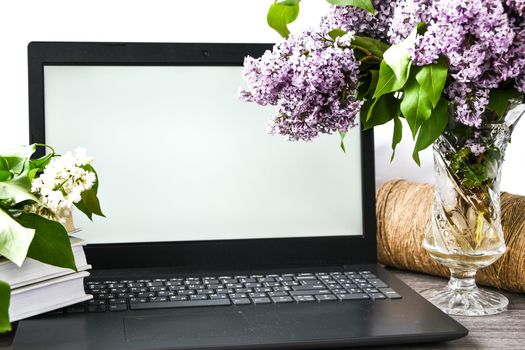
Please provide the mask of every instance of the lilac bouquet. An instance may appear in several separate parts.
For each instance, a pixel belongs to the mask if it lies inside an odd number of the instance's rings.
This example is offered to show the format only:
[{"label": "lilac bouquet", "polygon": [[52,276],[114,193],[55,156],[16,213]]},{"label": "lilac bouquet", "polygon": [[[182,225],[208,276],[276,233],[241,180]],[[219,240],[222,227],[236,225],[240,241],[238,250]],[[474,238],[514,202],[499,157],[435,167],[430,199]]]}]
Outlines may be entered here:
[{"label": "lilac bouquet", "polygon": [[297,18],[300,0],[282,0],[271,5],[267,18],[269,25],[287,39],[259,58],[246,57],[244,74],[249,88],[241,93],[241,99],[263,105],[279,105],[278,115],[269,123],[270,132],[285,135],[291,140],[312,140],[320,134],[340,133],[343,138],[347,131],[360,123],[364,129],[394,121],[393,151],[401,139],[402,118],[406,121],[415,140],[413,158],[419,163],[418,153],[432,144],[447,130],[462,130],[464,141],[472,143],[476,130],[488,125],[505,122],[503,117],[513,101],[522,101],[525,90],[525,0],[373,0],[327,0],[334,5],[317,27],[300,33],[290,34],[286,26]]},{"label": "lilac bouquet", "polygon": [[246,57],[244,74],[249,88],[240,94],[243,100],[265,105],[279,105],[278,115],[270,122],[270,132],[285,135],[291,140],[312,140],[320,134],[340,133],[342,150],[348,129],[360,125],[364,130],[392,121],[394,125],[392,145],[393,151],[401,140],[403,123],[407,123],[415,142],[413,158],[419,164],[419,152],[433,144],[436,185],[431,228],[424,235],[423,246],[433,258],[452,269],[451,288],[424,291],[428,299],[447,313],[459,315],[487,315],[501,312],[507,308],[508,300],[502,295],[476,289],[473,277],[478,269],[490,265],[506,251],[500,216],[499,182],[505,150],[514,126],[525,112],[525,0],[327,0],[334,5],[316,28],[292,35],[286,26],[298,16],[299,0],[282,0],[271,5],[267,18],[269,25],[287,39],[259,58]]}]

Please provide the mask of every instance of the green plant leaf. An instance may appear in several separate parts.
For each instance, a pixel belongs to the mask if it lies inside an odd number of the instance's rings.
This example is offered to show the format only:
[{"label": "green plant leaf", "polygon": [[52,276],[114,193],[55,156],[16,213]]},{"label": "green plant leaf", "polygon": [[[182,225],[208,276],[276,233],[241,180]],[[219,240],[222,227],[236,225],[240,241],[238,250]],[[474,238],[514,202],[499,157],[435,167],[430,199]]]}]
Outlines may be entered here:
[{"label": "green plant leaf", "polygon": [[9,313],[8,313],[10,301],[10,285],[3,281],[0,281],[0,333],[11,331],[11,327],[9,319]]},{"label": "green plant leaf", "polygon": [[375,14],[375,10],[371,1],[369,0],[326,0],[330,3],[334,5],[341,6],[351,6],[359,8],[367,11],[373,14]]},{"label": "green plant leaf", "polygon": [[35,233],[35,230],[26,228],[21,225],[6,212],[0,208],[0,254],[17,265],[17,266],[21,266],[27,254],[30,245]]},{"label": "green plant leaf", "polygon": [[436,107],[427,121],[423,122],[420,128],[414,148],[413,157],[417,164],[420,165],[420,162],[418,153],[434,143],[444,131],[448,123],[449,118],[448,111],[448,102],[442,98],[439,101]]},{"label": "green plant leaf", "polygon": [[17,204],[24,201],[30,201],[39,202],[36,196],[31,193],[31,183],[27,176],[20,176],[11,180],[0,182],[0,202],[4,203],[8,203],[11,205]]},{"label": "green plant leaf", "polygon": [[72,269],[76,271],[76,267],[69,237],[66,230],[63,225],[58,222],[46,219],[36,214],[31,214],[23,213],[15,219],[16,221],[25,227],[35,230],[35,234],[27,252],[27,256],[44,263],[60,267]]},{"label": "green plant leaf", "polygon": [[2,152],[3,153],[1,157],[6,161],[7,165],[7,170],[10,170],[14,176],[18,176],[27,170],[27,164],[31,156],[36,150],[36,145],[31,145],[29,146],[24,146],[14,149]]},{"label": "green plant leaf", "polygon": [[361,36],[356,35],[352,41],[352,45],[365,49],[370,52],[375,56],[382,58],[384,53],[390,46],[378,40],[369,37]]},{"label": "green plant leaf", "polygon": [[4,181],[9,180],[12,176],[11,172],[9,168],[9,163],[4,159],[5,158],[0,156],[0,181]]},{"label": "green plant leaf", "polygon": [[436,107],[439,100],[440,100],[443,89],[447,78],[448,70],[448,63],[446,57],[440,56],[437,63],[424,66],[418,71],[415,77],[420,86],[424,89],[427,95],[431,101],[434,108]]},{"label": "green plant leaf", "polygon": [[95,192],[94,189],[89,189],[91,190],[84,191],[81,196],[82,197],[82,201],[88,210],[92,213],[99,216],[104,217],[105,217],[103,213],[102,212],[99,201]]},{"label": "green plant leaf", "polygon": [[363,125],[363,130],[367,130],[376,126],[384,124],[391,120],[396,116],[399,115],[399,100],[395,98],[393,94],[382,95],[379,99],[374,100],[367,113],[366,119],[362,121]]},{"label": "green plant leaf", "polygon": [[398,81],[407,81],[410,71],[411,62],[410,58],[409,49],[414,47],[418,30],[419,24],[414,27],[414,28],[410,34],[402,41],[396,44],[390,46],[383,54],[384,62],[391,68],[395,75]]},{"label": "green plant leaf", "polygon": [[341,139],[340,143],[340,147],[345,154],[346,152],[345,145],[344,143],[344,139],[347,133],[348,132],[340,131],[339,130],[340,139]]},{"label": "green plant leaf", "polygon": [[336,40],[336,38],[340,37],[348,33],[340,28],[336,28],[327,33],[329,34],[328,35],[331,39]]},{"label": "green plant leaf", "polygon": [[373,96],[375,99],[385,94],[392,92],[397,91],[403,88],[409,76],[402,78],[404,79],[398,81],[392,69],[383,61],[382,61],[380,65],[378,82]]},{"label": "green plant leaf", "polygon": [[391,162],[392,162],[395,156],[395,152],[397,145],[401,142],[402,138],[402,123],[399,116],[395,116],[394,119],[393,137],[392,142],[392,149]]},{"label": "green plant leaf", "polygon": [[299,13],[299,0],[283,0],[285,1],[275,2],[271,5],[267,15],[267,21],[268,25],[279,33],[283,38],[288,38],[290,32],[287,25],[293,22],[298,17]]},{"label": "green plant leaf", "polygon": [[371,76],[369,85],[366,95],[372,97],[374,92],[376,89],[378,82],[379,75],[379,71],[377,70],[369,70],[369,72]]},{"label": "green plant leaf", "polygon": [[407,121],[414,138],[420,126],[429,119],[432,112],[432,104],[424,89],[420,86],[416,80],[412,78],[408,82],[404,90],[403,100],[401,102],[401,112]]},{"label": "green plant leaf", "polygon": [[513,86],[508,86],[510,87],[494,89],[490,91],[488,108],[493,111],[497,114],[499,118],[502,118],[509,106],[510,100],[515,99],[523,98],[523,94],[516,90]]}]

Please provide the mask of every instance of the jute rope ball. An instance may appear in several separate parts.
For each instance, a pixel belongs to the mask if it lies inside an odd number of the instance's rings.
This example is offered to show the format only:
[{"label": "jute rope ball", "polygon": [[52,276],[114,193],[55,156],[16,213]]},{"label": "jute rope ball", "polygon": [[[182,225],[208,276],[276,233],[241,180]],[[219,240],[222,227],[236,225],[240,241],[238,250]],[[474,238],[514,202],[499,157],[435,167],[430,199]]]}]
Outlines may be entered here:
[{"label": "jute rope ball", "polygon": [[[439,276],[449,276],[448,269],[434,261],[422,247],[422,241],[424,233],[428,228],[431,218],[434,189],[433,185],[412,183],[404,180],[392,180],[385,183],[377,192],[377,235],[378,257],[379,262],[385,265],[403,269],[421,272]],[[525,197],[502,192],[501,199],[501,214],[503,230],[507,247],[506,253],[492,265],[479,271],[477,275],[477,282],[482,285],[490,286],[516,292],[525,292]]]}]

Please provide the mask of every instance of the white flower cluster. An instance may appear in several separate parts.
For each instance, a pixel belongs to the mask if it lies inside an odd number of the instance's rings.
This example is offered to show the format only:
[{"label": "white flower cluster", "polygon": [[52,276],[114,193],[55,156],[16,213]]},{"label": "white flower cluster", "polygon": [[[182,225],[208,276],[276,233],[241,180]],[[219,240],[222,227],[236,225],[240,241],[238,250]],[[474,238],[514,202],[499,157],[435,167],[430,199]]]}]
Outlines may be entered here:
[{"label": "white flower cluster", "polygon": [[47,208],[59,219],[69,216],[72,206],[80,201],[82,192],[91,189],[96,180],[96,174],[81,168],[89,164],[93,161],[92,157],[87,156],[85,148],[78,148],[73,152],[69,152],[59,157],[53,158],[45,168],[41,175],[32,181],[32,192],[37,195],[42,204]]}]

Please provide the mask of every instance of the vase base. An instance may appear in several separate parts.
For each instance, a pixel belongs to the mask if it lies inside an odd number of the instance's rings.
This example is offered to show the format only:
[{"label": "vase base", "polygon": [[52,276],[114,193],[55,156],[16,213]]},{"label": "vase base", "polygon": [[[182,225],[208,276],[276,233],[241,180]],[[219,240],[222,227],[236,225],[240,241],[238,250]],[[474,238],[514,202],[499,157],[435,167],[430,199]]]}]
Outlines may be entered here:
[{"label": "vase base", "polygon": [[433,304],[449,315],[473,316],[494,315],[506,311],[509,301],[505,296],[499,293],[474,288],[469,290],[454,289],[449,287],[444,287],[440,288],[432,288],[421,291],[420,294]]}]

